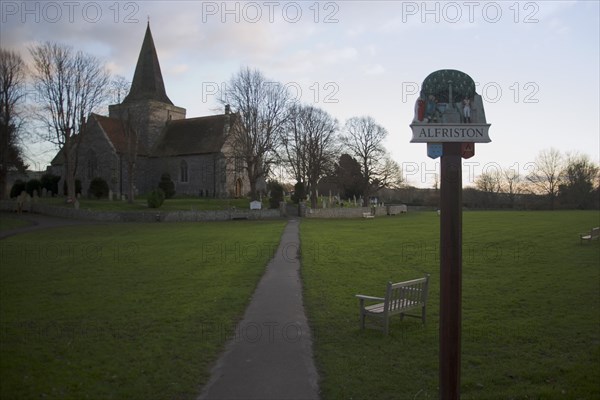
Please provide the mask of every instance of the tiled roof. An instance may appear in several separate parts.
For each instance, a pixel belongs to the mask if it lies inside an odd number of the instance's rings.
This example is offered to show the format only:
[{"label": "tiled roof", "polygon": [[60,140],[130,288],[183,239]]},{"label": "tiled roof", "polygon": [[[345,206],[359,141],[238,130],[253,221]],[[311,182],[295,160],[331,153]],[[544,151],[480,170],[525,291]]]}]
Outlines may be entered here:
[{"label": "tiled roof", "polygon": [[153,155],[159,157],[198,154],[203,154],[220,152],[223,146],[225,139],[224,131],[226,125],[234,115],[221,114],[212,116],[177,120],[170,121],[163,132],[156,145],[153,151]]},{"label": "tiled roof", "polygon": [[[124,154],[128,152],[128,140],[126,134],[125,135],[126,126],[120,119],[103,116],[95,114],[91,114],[91,117],[95,119],[114,147],[117,153]],[[148,155],[148,152],[144,145],[143,140],[139,138],[138,142],[137,155],[144,156]]]}]

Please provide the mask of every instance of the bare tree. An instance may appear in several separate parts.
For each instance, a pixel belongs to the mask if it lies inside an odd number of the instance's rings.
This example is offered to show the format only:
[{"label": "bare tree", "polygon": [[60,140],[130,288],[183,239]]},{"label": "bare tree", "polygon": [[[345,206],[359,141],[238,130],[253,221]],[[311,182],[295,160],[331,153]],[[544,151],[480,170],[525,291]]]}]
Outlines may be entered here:
[{"label": "bare tree", "polygon": [[475,179],[475,185],[477,189],[483,192],[495,194],[499,193],[501,190],[501,182],[502,176],[500,170],[489,170],[484,172]]},{"label": "bare tree", "polygon": [[561,198],[561,203],[566,206],[580,209],[584,209],[598,207],[597,200],[594,199],[594,187],[598,182],[600,168],[586,155],[576,153],[567,155],[566,165],[563,172],[563,180],[559,187],[559,195]]},{"label": "bare tree", "polygon": [[110,82],[109,87],[110,95],[109,93],[110,100],[112,104],[117,104],[121,103],[130,91],[131,83],[124,76],[120,75],[115,75]]},{"label": "bare tree", "polygon": [[75,196],[75,175],[77,168],[77,143],[81,136],[85,134],[85,118],[105,101],[107,89],[109,82],[109,74],[99,60],[95,57],[80,51],[76,52],[70,47],[58,44],[46,42],[32,46],[29,50],[33,59],[33,83],[40,102],[38,113],[40,119],[47,129],[47,140],[57,145],[61,151],[64,159],[65,179],[67,183],[68,197],[72,200]]},{"label": "bare tree", "polygon": [[303,183],[310,194],[311,207],[317,208],[317,185],[320,179],[333,169],[335,158],[338,152],[337,141],[338,121],[322,109],[311,106],[294,105],[290,108],[288,121],[285,132],[282,137],[283,153],[283,161],[297,181]]},{"label": "bare tree", "polygon": [[541,193],[547,195],[549,199],[551,209],[554,209],[555,201],[558,193],[558,189],[563,177],[563,159],[559,151],[553,148],[541,151],[535,160],[535,168],[526,178],[531,184],[535,192]]},{"label": "bare tree", "polygon": [[380,189],[385,188],[398,189],[403,186],[404,182],[402,171],[399,164],[394,160],[391,157],[387,152],[383,159],[378,173],[374,179],[371,186],[373,191],[377,191]]},{"label": "bare tree", "polygon": [[501,190],[501,171],[497,169],[489,169],[484,172],[475,179],[475,187],[484,194],[483,200],[486,206],[494,205],[493,204],[497,199],[497,195]]},{"label": "bare tree", "polygon": [[372,117],[353,117],[347,121],[344,129],[345,133],[341,137],[342,142],[349,152],[361,165],[361,172],[363,176],[363,206],[368,206],[371,193],[373,193],[373,184],[379,185],[385,166],[384,162],[386,154],[383,144],[383,141],[387,135],[387,131],[382,126],[378,125]]},{"label": "bare tree", "polygon": [[22,123],[22,116],[19,110],[25,99],[25,88],[26,68],[21,56],[17,53],[0,48],[0,199],[6,196],[7,171],[15,169],[24,172],[27,167],[24,162],[23,157],[19,134]]},{"label": "bare tree", "polygon": [[522,192],[522,180],[520,175],[518,171],[512,168],[502,169],[501,180],[501,187],[502,192],[507,194],[509,199],[511,208],[514,207],[514,203],[516,195]]},{"label": "bare tree", "polygon": [[257,198],[257,184],[261,178],[265,180],[272,166],[277,161],[276,152],[283,127],[286,121],[290,96],[287,89],[279,83],[266,80],[260,71],[243,68],[233,76],[220,97],[221,104],[229,105],[237,115],[231,128],[228,140],[232,150],[232,156],[243,163],[248,175],[252,200]]}]

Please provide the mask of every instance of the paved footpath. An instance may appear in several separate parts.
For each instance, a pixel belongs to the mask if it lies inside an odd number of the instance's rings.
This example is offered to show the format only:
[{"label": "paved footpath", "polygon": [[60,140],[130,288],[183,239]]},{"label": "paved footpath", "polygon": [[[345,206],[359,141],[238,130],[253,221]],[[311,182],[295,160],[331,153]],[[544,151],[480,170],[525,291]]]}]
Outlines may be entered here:
[{"label": "paved footpath", "polygon": [[299,221],[290,220],[285,229],[276,253],[270,262],[236,331],[214,368],[210,380],[201,393],[199,400],[236,399],[293,399],[298,400],[319,399],[318,377],[313,358],[311,333],[305,315],[302,298],[302,285],[299,272],[300,264],[298,253],[300,249],[299,236]]}]

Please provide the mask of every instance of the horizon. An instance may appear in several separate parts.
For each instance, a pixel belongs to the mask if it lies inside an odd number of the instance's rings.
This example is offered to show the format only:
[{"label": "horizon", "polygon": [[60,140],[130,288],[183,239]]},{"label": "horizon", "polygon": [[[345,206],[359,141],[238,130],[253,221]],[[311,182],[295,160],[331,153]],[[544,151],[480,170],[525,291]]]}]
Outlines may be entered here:
[{"label": "horizon", "polygon": [[[151,28],[167,92],[174,104],[187,109],[187,118],[211,115],[222,112],[216,94],[242,66],[259,69],[266,77],[285,84],[304,103],[319,106],[339,120],[341,126],[350,117],[369,115],[388,131],[385,147],[402,168],[407,184],[422,188],[431,187],[440,162],[428,158],[425,144],[410,144],[413,109],[423,80],[433,71],[453,68],[467,73],[476,83],[476,92],[482,96],[490,131],[491,144],[477,143],[474,157],[463,161],[463,186],[473,185],[476,176],[492,168],[510,168],[525,174],[541,151],[550,148],[587,155],[597,165],[600,158],[599,124],[600,62],[599,2],[580,2],[399,2],[196,2],[31,2],[3,1],[1,6],[0,46],[18,52],[29,65],[28,46],[35,42],[48,41],[67,44],[103,59],[110,72],[131,81],[148,21]],[[46,144],[27,144],[27,160],[41,170],[57,152]]]}]

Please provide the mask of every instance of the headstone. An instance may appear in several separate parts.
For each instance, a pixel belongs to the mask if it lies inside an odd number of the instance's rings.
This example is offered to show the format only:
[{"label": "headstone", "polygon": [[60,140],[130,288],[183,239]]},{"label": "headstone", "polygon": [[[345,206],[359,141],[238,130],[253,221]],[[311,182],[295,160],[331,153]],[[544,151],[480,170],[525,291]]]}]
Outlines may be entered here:
[{"label": "headstone", "polygon": [[253,210],[260,210],[262,207],[262,203],[259,201],[255,200],[255,201],[250,202],[250,209]]},{"label": "headstone", "polygon": [[112,201],[113,199],[113,194],[112,190],[109,189],[108,198],[109,201]]},{"label": "headstone", "polygon": [[76,199],[74,203],[74,208],[77,210],[79,210],[80,204],[78,199]]},{"label": "headstone", "polygon": [[42,188],[42,189],[41,193],[43,198],[47,197],[48,193],[47,189],[46,188]]}]

